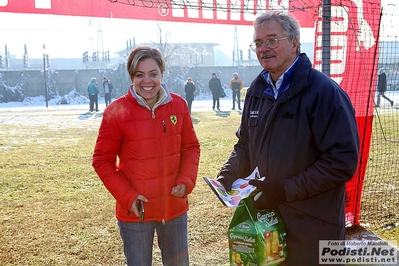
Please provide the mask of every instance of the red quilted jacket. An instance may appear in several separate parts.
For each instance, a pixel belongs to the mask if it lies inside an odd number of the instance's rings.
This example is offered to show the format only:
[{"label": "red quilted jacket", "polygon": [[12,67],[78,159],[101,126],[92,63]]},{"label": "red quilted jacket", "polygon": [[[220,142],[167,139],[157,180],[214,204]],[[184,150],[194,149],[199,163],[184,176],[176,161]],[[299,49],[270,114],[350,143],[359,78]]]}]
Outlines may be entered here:
[{"label": "red quilted jacket", "polygon": [[[185,100],[179,96],[162,89],[164,99],[162,103],[153,110],[143,104],[137,96],[130,88],[127,94],[116,100],[105,109],[94,152],[92,165],[105,186],[116,200],[116,219],[125,222],[136,222],[140,219],[129,210],[133,202],[140,193],[148,199],[148,203],[144,203],[145,209],[145,221],[156,221],[161,222],[170,220],[179,216],[188,211],[188,202],[187,195],[191,193],[196,183],[200,153],[200,147]],[[171,195],[172,188],[179,184],[186,184],[186,195],[182,199]]]}]

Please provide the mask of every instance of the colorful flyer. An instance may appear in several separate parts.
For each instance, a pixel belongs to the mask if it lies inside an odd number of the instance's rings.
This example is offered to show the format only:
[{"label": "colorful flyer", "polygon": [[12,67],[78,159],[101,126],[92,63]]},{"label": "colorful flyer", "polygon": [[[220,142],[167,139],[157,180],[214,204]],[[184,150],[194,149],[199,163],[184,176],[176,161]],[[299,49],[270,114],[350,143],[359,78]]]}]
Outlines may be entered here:
[{"label": "colorful flyer", "polygon": [[248,177],[244,178],[240,178],[235,181],[232,185],[232,189],[230,191],[226,191],[223,185],[219,181],[205,177],[203,177],[206,182],[219,199],[225,206],[230,207],[237,207],[240,200],[248,197],[256,188],[256,187],[249,184],[249,180],[264,180],[266,177],[260,177],[259,171],[257,166],[252,173]]}]

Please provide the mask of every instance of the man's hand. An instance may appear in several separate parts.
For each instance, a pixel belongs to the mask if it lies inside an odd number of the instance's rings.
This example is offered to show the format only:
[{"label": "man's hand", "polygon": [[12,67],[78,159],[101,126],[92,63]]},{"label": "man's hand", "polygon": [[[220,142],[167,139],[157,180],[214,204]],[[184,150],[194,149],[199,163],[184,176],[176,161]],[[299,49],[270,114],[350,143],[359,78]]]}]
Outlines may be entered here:
[{"label": "man's hand", "polygon": [[263,181],[257,180],[249,180],[249,184],[254,186],[258,188],[261,192],[256,195],[254,199],[254,204],[256,208],[260,210],[265,209],[271,209],[275,208],[280,204],[286,201],[286,197],[284,188],[282,183],[276,184],[267,180]]},{"label": "man's hand", "polygon": [[226,191],[230,191],[232,189],[232,185],[234,181],[230,178],[220,175],[217,179],[217,181],[218,181],[222,184]]},{"label": "man's hand", "polygon": [[184,184],[180,184],[176,186],[172,189],[171,194],[172,195],[176,197],[182,198],[182,196],[183,198],[186,192],[186,185]]}]

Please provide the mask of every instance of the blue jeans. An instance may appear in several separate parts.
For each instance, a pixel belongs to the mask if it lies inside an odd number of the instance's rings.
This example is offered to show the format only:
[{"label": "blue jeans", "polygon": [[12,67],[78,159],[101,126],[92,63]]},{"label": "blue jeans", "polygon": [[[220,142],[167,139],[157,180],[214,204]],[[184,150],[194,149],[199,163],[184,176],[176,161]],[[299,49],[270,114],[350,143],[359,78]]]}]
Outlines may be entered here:
[{"label": "blue jeans", "polygon": [[121,236],[123,243],[126,260],[128,266],[136,265],[143,266],[152,266],[152,252],[154,237],[154,230],[157,234],[158,245],[161,251],[163,266],[184,266],[189,265],[188,244],[187,213],[186,213],[178,217],[165,223],[165,224],[157,222],[129,223],[118,221]]},{"label": "blue jeans", "polygon": [[105,93],[104,96],[106,107],[111,103],[111,93]]},{"label": "blue jeans", "polygon": [[238,106],[239,110],[241,108],[240,105],[241,100],[240,97],[240,93],[239,89],[238,91],[233,90],[232,93],[233,102],[231,103],[233,103],[233,107],[231,108],[235,109],[235,102],[237,101]]}]

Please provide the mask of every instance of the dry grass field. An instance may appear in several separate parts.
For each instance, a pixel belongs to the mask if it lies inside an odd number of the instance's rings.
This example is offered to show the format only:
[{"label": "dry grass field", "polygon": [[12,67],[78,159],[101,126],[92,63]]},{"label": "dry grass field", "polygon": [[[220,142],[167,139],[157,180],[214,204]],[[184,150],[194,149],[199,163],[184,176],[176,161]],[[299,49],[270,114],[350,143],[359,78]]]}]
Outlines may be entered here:
[{"label": "dry grass field", "polygon": [[[114,200],[106,190],[91,166],[92,153],[101,119],[101,114],[82,114],[76,112],[18,112],[0,113],[0,265],[124,265],[122,246],[114,214]],[[193,112],[193,119],[197,133],[201,143],[201,158],[197,186],[189,198],[190,205],[189,218],[189,242],[191,265],[228,265],[228,245],[226,232],[234,210],[223,206],[213,194],[202,179],[203,176],[214,177],[222,164],[226,159],[236,140],[235,133],[241,115],[231,111],[217,114],[213,112]],[[154,245],[154,265],[161,265],[159,249]]]}]

